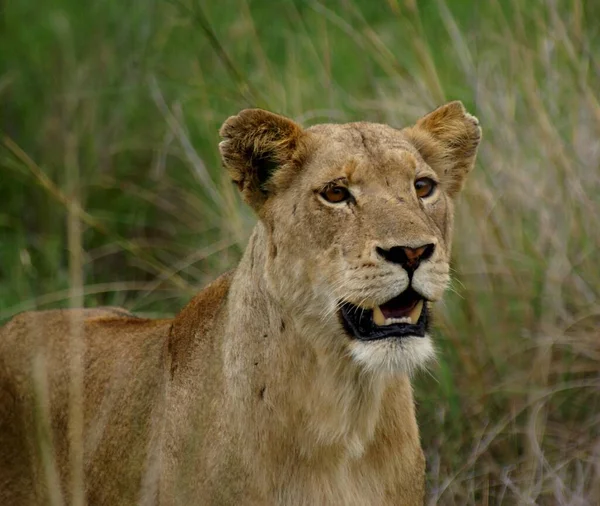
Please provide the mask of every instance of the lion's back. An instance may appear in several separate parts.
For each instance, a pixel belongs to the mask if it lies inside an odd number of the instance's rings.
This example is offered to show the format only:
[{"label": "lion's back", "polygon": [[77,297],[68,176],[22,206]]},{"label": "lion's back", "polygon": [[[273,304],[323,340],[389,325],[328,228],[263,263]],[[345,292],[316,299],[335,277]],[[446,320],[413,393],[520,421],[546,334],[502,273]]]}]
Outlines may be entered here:
[{"label": "lion's back", "polygon": [[134,503],[151,490],[142,490],[144,482],[152,483],[152,452],[148,450],[154,440],[164,396],[163,388],[164,382],[167,338],[171,324],[170,320],[153,320],[137,318],[118,308],[62,310],[21,313],[0,329],[0,460],[0,504],[44,504],[50,502],[48,494],[62,493],[65,499],[70,495],[68,427],[73,386],[71,371],[81,364],[83,373],[83,403],[75,406],[84,412],[83,452],[85,483],[88,502],[95,504],[107,504]]}]

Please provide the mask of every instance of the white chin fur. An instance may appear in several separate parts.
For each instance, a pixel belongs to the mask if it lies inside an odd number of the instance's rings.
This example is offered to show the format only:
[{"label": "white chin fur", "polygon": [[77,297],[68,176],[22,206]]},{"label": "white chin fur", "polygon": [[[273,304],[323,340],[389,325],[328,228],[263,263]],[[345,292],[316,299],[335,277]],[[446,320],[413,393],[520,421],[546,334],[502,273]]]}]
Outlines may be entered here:
[{"label": "white chin fur", "polygon": [[390,338],[377,341],[365,342],[353,340],[350,345],[350,351],[353,358],[371,372],[388,374],[401,373],[411,375],[418,369],[424,366],[435,357],[435,350],[430,337],[426,335],[422,337],[405,337],[401,339]]}]

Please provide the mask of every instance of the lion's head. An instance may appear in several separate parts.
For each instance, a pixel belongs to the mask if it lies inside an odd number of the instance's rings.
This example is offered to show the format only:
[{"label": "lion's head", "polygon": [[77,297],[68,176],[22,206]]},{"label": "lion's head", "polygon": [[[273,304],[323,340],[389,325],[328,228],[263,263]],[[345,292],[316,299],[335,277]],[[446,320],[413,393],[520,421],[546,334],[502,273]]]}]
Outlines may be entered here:
[{"label": "lion's head", "polygon": [[345,348],[356,361],[371,370],[410,371],[434,355],[429,332],[429,304],[440,299],[449,282],[449,263],[453,216],[453,202],[474,162],[481,132],[477,119],[467,113],[460,102],[452,102],[423,117],[412,127],[399,130],[386,125],[373,123],[323,124],[304,129],[290,119],[258,109],[245,110],[227,120],[222,127],[220,148],[224,163],[244,197],[261,219],[258,228],[264,250],[264,275],[268,281],[269,294],[284,310],[301,335],[310,336],[319,345]]}]

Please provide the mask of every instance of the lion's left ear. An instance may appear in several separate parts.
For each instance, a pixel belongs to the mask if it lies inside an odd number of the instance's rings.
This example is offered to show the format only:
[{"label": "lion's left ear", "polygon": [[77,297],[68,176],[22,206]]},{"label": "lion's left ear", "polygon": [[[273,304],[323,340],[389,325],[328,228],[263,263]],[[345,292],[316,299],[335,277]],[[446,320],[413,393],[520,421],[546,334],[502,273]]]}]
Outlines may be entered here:
[{"label": "lion's left ear", "polygon": [[467,175],[473,168],[481,135],[481,130],[478,119],[467,112],[460,101],[454,101],[440,107],[418,120],[415,126],[404,129],[404,133],[420,153],[426,163],[437,172],[447,193],[452,197],[461,190]]},{"label": "lion's left ear", "polygon": [[304,133],[302,127],[290,119],[261,109],[246,109],[226,120],[219,132],[222,138],[219,147],[223,162],[235,184],[236,183],[246,202],[258,212],[268,197],[275,189],[274,181],[285,179],[281,177],[274,177],[276,172],[290,173],[301,164],[303,151],[301,144]]}]

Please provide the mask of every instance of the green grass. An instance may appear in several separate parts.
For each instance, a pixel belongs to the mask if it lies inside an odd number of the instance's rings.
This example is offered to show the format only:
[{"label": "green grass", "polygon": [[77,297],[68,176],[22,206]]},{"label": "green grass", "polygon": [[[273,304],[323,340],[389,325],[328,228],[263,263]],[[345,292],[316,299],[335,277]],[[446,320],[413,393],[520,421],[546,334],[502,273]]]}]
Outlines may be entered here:
[{"label": "green grass", "polygon": [[488,1],[345,1],[255,0],[122,2],[109,0],[91,2],[22,0],[1,3],[0,41],[0,320],[25,309],[88,305],[121,305],[147,315],[173,314],[205,283],[237,262],[254,220],[220,169],[217,129],[225,118],[246,106],[260,106],[292,116],[305,124],[363,119],[404,126],[445,100],[460,99],[479,117],[485,131],[478,164],[458,205],[454,254],[455,283],[437,314],[439,364],[418,378],[416,387],[423,443],[428,455],[430,504],[597,504],[600,500],[600,344],[600,271],[596,257],[600,247],[600,48],[599,7],[582,0],[548,2]]}]

